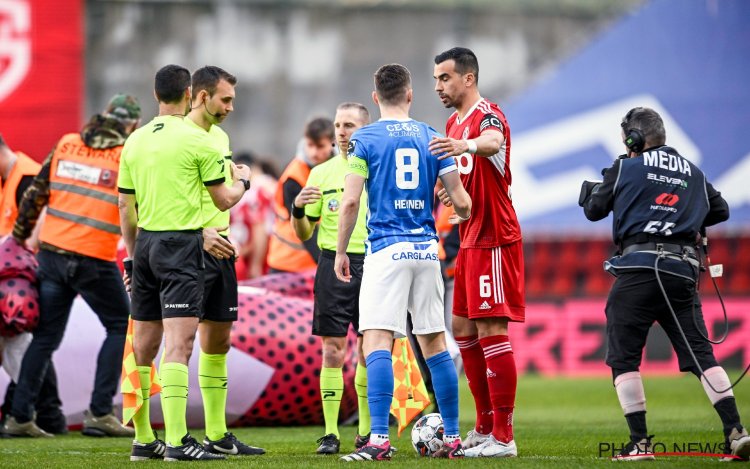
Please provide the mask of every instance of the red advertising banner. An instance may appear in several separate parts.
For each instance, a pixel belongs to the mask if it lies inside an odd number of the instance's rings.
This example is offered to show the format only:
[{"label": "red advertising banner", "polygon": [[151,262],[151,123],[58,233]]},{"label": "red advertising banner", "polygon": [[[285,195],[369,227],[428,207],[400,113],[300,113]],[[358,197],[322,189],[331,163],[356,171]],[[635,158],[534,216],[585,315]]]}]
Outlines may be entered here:
[{"label": "red advertising banner", "polygon": [[42,160],[62,135],[78,129],[81,124],[81,110],[83,103],[83,5],[81,0],[1,0],[0,5],[0,132],[12,149],[22,151],[37,160]]},{"label": "red advertising banner", "polygon": [[[605,319],[604,310],[606,299],[569,300],[563,304],[541,303],[527,304],[526,324],[510,324],[510,335],[518,370],[525,372],[534,371],[547,376],[562,375],[605,375],[611,373],[604,361],[606,349]],[[722,365],[733,369],[747,366],[750,356],[750,298],[737,298],[725,300],[730,330],[729,336],[724,343],[714,346],[715,356]],[[644,353],[641,369],[644,373],[660,374],[679,373],[677,359],[665,334],[658,325],[653,325]],[[724,316],[718,300],[706,298],[703,302],[703,315],[712,340],[718,338],[724,330]]]}]

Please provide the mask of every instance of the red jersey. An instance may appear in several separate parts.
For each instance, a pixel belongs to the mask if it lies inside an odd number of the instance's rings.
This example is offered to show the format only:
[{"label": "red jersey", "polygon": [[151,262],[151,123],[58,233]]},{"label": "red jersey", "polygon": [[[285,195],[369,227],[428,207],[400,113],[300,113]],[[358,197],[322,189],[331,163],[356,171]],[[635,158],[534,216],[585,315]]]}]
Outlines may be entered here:
[{"label": "red jersey", "polygon": [[482,132],[488,129],[499,130],[504,136],[504,141],[498,153],[490,157],[484,157],[465,153],[456,158],[462,182],[472,200],[472,213],[470,219],[459,225],[459,233],[462,247],[471,248],[485,248],[505,245],[521,239],[521,231],[511,198],[510,149],[511,145],[510,130],[504,115],[497,105],[483,98],[472,106],[461,122],[456,111],[452,114],[446,123],[446,133],[448,137],[456,139],[473,139],[479,137]]}]

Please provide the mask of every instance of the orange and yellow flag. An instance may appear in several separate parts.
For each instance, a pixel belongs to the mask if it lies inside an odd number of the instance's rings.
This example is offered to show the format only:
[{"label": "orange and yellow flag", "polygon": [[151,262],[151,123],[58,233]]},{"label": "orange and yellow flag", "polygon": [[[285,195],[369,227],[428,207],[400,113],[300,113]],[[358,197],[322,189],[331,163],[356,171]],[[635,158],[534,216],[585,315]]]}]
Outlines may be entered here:
[{"label": "orange and yellow flag", "polygon": [[426,387],[413,351],[407,338],[401,338],[394,341],[392,356],[394,376],[394,392],[391,407],[391,412],[398,421],[398,436],[410,424],[412,420],[431,404]]},{"label": "orange and yellow flag", "polygon": [[[121,377],[121,392],[123,396],[123,414],[122,421],[125,426],[140,408],[143,402],[144,398],[141,391],[140,378],[135,357],[133,346],[133,338],[134,324],[132,318],[129,318],[123,357]],[[161,388],[156,369],[152,362],[151,371],[151,379],[152,385],[150,391],[150,396],[160,392]]]}]

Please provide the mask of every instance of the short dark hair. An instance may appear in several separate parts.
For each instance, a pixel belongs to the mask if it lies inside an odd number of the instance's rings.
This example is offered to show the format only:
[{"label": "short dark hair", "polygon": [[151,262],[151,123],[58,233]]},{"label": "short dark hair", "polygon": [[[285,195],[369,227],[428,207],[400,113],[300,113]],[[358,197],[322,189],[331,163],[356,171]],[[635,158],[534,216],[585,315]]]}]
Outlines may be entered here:
[{"label": "short dark hair", "polygon": [[475,78],[475,83],[478,83],[478,71],[479,73],[478,59],[472,50],[462,47],[455,47],[436,55],[434,61],[436,65],[449,60],[454,60],[456,72],[462,75],[469,73],[473,73]]},{"label": "short dark hair", "polygon": [[157,72],[155,78],[155,91],[158,101],[168,104],[178,103],[182,98],[185,89],[189,88],[191,83],[190,78],[190,72],[184,67],[177,65],[166,65]]},{"label": "short dark hair", "polygon": [[278,179],[279,175],[278,170],[273,163],[264,158],[261,158],[251,150],[247,150],[236,153],[232,156],[232,159],[235,164],[243,164],[249,166],[255,165],[260,168],[261,173],[271,177],[274,179]]},{"label": "short dark hair", "polygon": [[324,138],[333,141],[335,134],[334,124],[329,118],[323,117],[312,118],[305,126],[304,136],[315,142],[318,142]]},{"label": "short dark hair", "polygon": [[336,109],[337,111],[342,110],[350,109],[354,109],[358,111],[360,115],[360,119],[366,124],[370,123],[370,115],[368,110],[363,104],[355,102],[345,102],[338,105]]},{"label": "short dark hair", "polygon": [[273,162],[268,160],[264,158],[265,159],[260,159],[258,163],[263,173],[271,177],[276,180],[278,180],[280,175],[279,171],[277,167]]},{"label": "short dark hair", "polygon": [[192,87],[194,97],[199,91],[206,90],[210,96],[213,96],[220,81],[225,80],[234,87],[237,83],[237,78],[233,75],[219,67],[215,66],[205,66],[198,69],[192,74]]},{"label": "short dark hair", "polygon": [[630,110],[623,119],[621,126],[626,136],[631,129],[639,130],[642,133],[645,140],[645,148],[664,145],[666,142],[666,133],[663,121],[660,115],[654,109],[643,107],[637,107]]},{"label": "short dark hair", "polygon": [[0,147],[6,147],[8,146],[3,137],[1,133],[0,135]]},{"label": "short dark hair", "polygon": [[242,151],[238,153],[235,153],[232,157],[232,161],[236,164],[244,164],[250,166],[257,162],[257,158],[255,154],[251,151]]},{"label": "short dark hair", "polygon": [[379,100],[385,104],[393,105],[402,103],[406,98],[407,91],[411,86],[411,76],[409,71],[405,66],[398,64],[388,64],[380,67],[374,74],[375,90]]}]

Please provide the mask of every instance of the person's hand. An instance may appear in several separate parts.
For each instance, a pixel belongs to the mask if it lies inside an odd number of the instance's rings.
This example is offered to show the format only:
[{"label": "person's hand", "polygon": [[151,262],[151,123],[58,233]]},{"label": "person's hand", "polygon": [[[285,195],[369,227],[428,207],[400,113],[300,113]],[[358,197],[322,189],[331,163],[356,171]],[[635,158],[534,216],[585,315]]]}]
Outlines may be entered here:
[{"label": "person's hand", "polygon": [[590,181],[584,180],[582,184],[580,193],[579,194],[578,205],[583,208],[585,204],[588,199],[589,199],[595,188],[599,185],[601,185],[602,181]]},{"label": "person's hand", "polygon": [[448,220],[449,224],[454,225],[460,224],[468,220],[470,218],[463,218],[458,215],[454,213],[455,214],[450,215]]},{"label": "person's hand", "polygon": [[437,195],[440,201],[443,205],[447,207],[451,207],[453,205],[452,201],[449,196],[446,189],[444,188],[443,188],[438,191]]},{"label": "person's hand", "polygon": [[123,260],[123,273],[122,277],[126,292],[131,293],[131,280],[133,272],[133,259],[128,257]]},{"label": "person's hand", "polygon": [[131,291],[131,279],[127,271],[124,271],[122,276],[125,287],[126,292],[130,293]]},{"label": "person's hand", "polygon": [[246,165],[242,164],[238,165],[231,163],[230,169],[231,167],[232,178],[234,182],[238,181],[242,179],[250,180],[252,172],[250,168]]},{"label": "person's hand", "polygon": [[229,258],[237,253],[231,242],[219,235],[219,232],[224,231],[228,228],[225,227],[220,228],[205,228],[202,230],[203,234],[203,249],[217,259],[222,259]]},{"label": "person's hand", "polygon": [[302,208],[307,205],[313,203],[317,201],[322,197],[322,193],[318,187],[312,186],[305,186],[300,192],[297,196],[294,201],[294,205],[299,208]]},{"label": "person's hand", "polygon": [[469,148],[465,140],[458,140],[446,137],[441,138],[433,138],[429,145],[429,149],[433,155],[436,155],[438,160],[442,160],[451,157],[456,157],[468,152]]},{"label": "person's hand", "polygon": [[343,282],[348,283],[351,281],[350,264],[348,256],[345,254],[339,254],[337,253],[335,258],[334,271],[338,279]]}]

